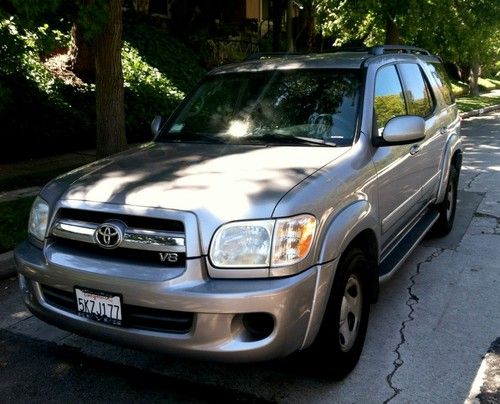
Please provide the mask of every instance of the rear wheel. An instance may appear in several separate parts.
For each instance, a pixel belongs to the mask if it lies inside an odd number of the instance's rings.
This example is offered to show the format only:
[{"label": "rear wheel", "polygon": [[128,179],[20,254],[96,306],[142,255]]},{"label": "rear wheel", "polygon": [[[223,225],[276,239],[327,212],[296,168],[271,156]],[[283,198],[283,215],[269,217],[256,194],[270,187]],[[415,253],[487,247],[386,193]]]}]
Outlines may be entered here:
[{"label": "rear wheel", "polygon": [[439,204],[436,207],[439,213],[439,217],[433,227],[432,232],[435,236],[441,237],[447,235],[451,230],[453,226],[456,211],[458,179],[458,173],[456,168],[452,165],[450,168],[450,172],[446,189],[445,199]]},{"label": "rear wheel", "polygon": [[330,297],[318,336],[313,347],[316,355],[316,364],[321,365],[321,370],[338,379],[345,377],[355,366],[359,359],[365,339],[369,313],[369,298],[367,284],[369,265],[368,261],[361,250],[354,248],[345,253],[339,264],[331,292]]}]

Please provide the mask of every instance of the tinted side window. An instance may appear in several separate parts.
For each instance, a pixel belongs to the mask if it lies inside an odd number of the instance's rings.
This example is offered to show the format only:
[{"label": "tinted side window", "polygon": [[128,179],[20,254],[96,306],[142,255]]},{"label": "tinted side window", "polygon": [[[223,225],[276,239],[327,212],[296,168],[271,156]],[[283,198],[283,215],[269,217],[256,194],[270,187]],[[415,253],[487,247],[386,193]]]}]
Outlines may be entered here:
[{"label": "tinted side window", "polygon": [[386,66],[378,70],[376,78],[374,104],[375,115],[377,120],[377,127],[379,130],[384,127],[389,120],[395,116],[406,115],[406,108],[401,83],[398,74],[394,65]]},{"label": "tinted side window", "polygon": [[433,109],[433,103],[429,88],[422,75],[420,67],[416,64],[405,64],[407,63],[399,65],[402,76],[405,84],[406,94],[406,98],[408,105],[408,113],[411,115],[415,115],[425,117],[431,113]]},{"label": "tinted side window", "polygon": [[446,104],[450,105],[454,103],[454,99],[453,94],[451,88],[451,84],[444,68],[441,64],[428,64],[429,68],[438,85],[439,90],[443,97]]}]

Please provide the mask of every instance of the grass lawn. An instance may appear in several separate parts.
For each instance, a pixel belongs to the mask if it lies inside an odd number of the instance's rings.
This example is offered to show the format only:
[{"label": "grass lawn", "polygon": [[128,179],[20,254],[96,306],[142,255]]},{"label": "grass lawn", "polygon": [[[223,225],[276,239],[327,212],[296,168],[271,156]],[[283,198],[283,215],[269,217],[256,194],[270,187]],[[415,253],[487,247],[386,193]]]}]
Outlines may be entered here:
[{"label": "grass lawn", "polygon": [[0,192],[35,186],[43,186],[52,179],[66,172],[95,160],[95,156],[91,154],[84,154],[70,153],[63,155],[25,161],[10,164],[0,165]]},{"label": "grass lawn", "polygon": [[457,98],[457,104],[460,112],[466,112],[494,105],[500,105],[500,97],[482,96],[478,96],[476,97],[463,97]]},{"label": "grass lawn", "polygon": [[79,165],[60,168],[50,168],[37,171],[16,173],[9,175],[0,175],[0,191],[7,191],[24,188],[35,186],[42,186],[49,182],[52,179],[78,166]]},{"label": "grass lawn", "polygon": [[27,228],[31,206],[35,198],[36,197],[26,197],[14,201],[2,202],[0,204],[0,253],[8,251],[14,248],[14,246],[27,237]]}]

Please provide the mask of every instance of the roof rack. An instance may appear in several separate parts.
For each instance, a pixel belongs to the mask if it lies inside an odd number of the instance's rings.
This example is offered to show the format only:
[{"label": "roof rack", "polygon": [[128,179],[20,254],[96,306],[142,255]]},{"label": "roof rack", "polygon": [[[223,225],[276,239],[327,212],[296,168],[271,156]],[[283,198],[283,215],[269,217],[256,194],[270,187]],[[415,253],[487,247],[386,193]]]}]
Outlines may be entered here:
[{"label": "roof rack", "polygon": [[431,56],[430,52],[422,48],[412,46],[396,45],[375,45],[368,51],[374,55],[381,55],[392,52],[395,53],[401,53],[418,54]]},{"label": "roof rack", "polygon": [[304,53],[294,52],[258,52],[252,54],[247,57],[246,57],[245,61],[259,60],[262,59],[269,59],[275,57],[291,56],[298,55],[304,55]]},{"label": "roof rack", "polygon": [[343,46],[335,46],[321,51],[320,53],[328,53],[347,52],[369,52],[371,48],[370,47],[362,46],[347,46],[341,45]]},{"label": "roof rack", "polygon": [[[388,53],[402,53],[432,56],[430,52],[425,49],[413,46],[397,45],[376,45],[372,47],[356,46],[345,46],[335,47],[322,51],[321,53],[353,52],[366,52],[369,54],[376,56]],[[277,57],[302,55],[306,55],[309,53],[297,52],[259,52],[249,55],[244,61],[252,61],[264,59],[269,59]]]}]

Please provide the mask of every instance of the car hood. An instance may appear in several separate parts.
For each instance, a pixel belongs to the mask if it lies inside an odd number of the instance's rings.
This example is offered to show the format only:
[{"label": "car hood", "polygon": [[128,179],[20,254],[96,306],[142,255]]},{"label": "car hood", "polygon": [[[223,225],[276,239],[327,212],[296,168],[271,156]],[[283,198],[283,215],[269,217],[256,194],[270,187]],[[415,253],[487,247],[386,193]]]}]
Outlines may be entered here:
[{"label": "car hood", "polygon": [[262,146],[188,143],[151,143],[134,150],[109,158],[94,166],[69,185],[61,199],[190,211],[200,216],[210,215],[222,222],[232,220],[270,217],[278,201],[293,187],[320,168],[345,152],[347,148],[318,147]]}]

